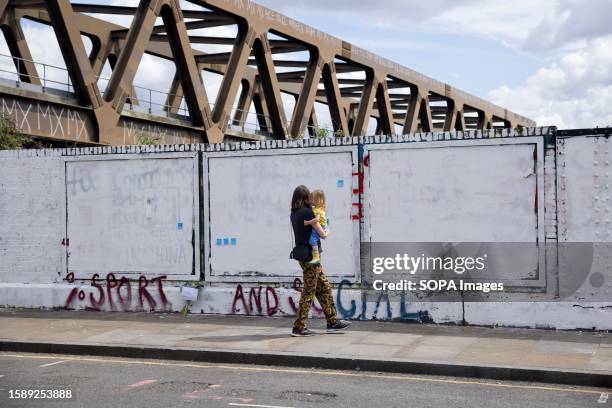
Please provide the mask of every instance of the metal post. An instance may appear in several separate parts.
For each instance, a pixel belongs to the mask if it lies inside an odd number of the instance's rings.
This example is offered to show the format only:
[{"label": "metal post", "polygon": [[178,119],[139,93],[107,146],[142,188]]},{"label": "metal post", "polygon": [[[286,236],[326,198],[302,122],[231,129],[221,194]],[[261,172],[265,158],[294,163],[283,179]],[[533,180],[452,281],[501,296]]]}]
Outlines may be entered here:
[{"label": "metal post", "polygon": [[153,90],[149,89],[149,114],[153,113],[152,112],[152,91]]},{"label": "metal post", "polygon": [[16,58],[17,62],[17,76],[16,87],[20,88],[20,58]]},{"label": "metal post", "polygon": [[43,64],[43,93],[46,92],[46,64]]}]

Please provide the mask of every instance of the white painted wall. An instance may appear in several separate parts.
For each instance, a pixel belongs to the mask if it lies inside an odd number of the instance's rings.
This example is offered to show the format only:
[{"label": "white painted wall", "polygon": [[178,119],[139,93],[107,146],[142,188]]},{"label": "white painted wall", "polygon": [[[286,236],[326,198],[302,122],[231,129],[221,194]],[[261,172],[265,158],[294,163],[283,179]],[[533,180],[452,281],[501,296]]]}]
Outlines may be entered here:
[{"label": "white painted wall", "polygon": [[[185,305],[179,293],[188,264],[162,266],[145,258],[136,263],[113,258],[113,236],[126,244],[138,239],[159,244],[165,239],[184,246],[186,237],[171,230],[177,214],[188,214],[197,198],[193,158],[200,147],[174,146],[173,160],[151,151],[158,148],[114,148],[32,152],[0,152],[0,306],[94,308],[102,310],[179,310]],[[595,208],[605,215],[611,199],[607,185],[595,177],[609,178],[610,142],[603,138],[573,137],[558,145],[559,197],[555,197],[555,158],[549,155],[545,187],[541,161],[533,163],[534,139],[540,150],[541,137],[437,142],[427,142],[365,145],[370,156],[363,199],[369,201],[364,225],[373,239],[457,241],[482,240],[533,240],[546,230],[546,238],[554,243],[558,226],[560,239],[606,241],[611,230],[604,215],[596,223]],[[290,285],[299,274],[297,265],[286,259],[291,246],[287,209],[293,188],[298,184],[324,188],[329,194],[332,236],[326,243],[326,270],[337,282],[346,277],[360,282],[354,266],[342,267],[358,257],[359,223],[354,221],[357,183],[356,145],[283,148],[281,142],[272,142],[260,150],[260,144],[246,146],[252,151],[215,145],[216,152],[202,151],[204,206],[204,248],[209,248],[213,269],[229,276],[211,276],[207,269],[206,283],[192,309],[192,313],[268,314],[278,300],[277,314],[291,315],[300,293]],[[543,327],[612,329],[611,302],[588,303],[575,299],[571,302],[478,303],[435,303],[392,300],[390,305],[345,284],[334,292],[344,318],[414,319],[427,316],[437,323],[461,322],[464,317],[469,324]],[[117,210],[143,210],[143,219],[164,218],[161,236],[149,225],[133,237],[131,230],[107,229],[111,214],[100,210],[112,206],[113,180],[157,169],[169,172],[139,194],[129,191],[128,205]],[[71,265],[82,266],[85,280],[66,282],[65,245],[67,208],[72,228],[70,234]],[[79,253],[74,239],[92,244],[103,242],[108,252],[93,257],[99,267],[89,269],[87,252]],[[83,193],[70,170],[91,171],[97,188],[90,197]],[[606,289],[612,283],[604,252],[594,270],[606,274]],[[269,276],[253,279],[242,276],[246,262]],[[141,296],[136,274],[143,270],[151,300]],[[146,197],[164,198],[157,209],[147,209]],[[571,272],[560,267],[549,273],[561,281]],[[122,277],[131,279],[131,299],[126,286],[116,288]],[[229,245],[216,247],[216,238],[230,238]],[[261,284],[260,310],[250,291],[258,292]],[[534,211],[536,187],[539,206],[547,216]],[[313,160],[315,156],[319,173],[310,171]],[[114,272],[116,281],[106,281],[109,272]],[[270,236],[261,237],[258,231],[269,231]],[[99,273],[96,281],[86,274]],[[139,154],[113,156],[115,152]],[[70,177],[66,190],[65,169]],[[268,242],[275,250],[266,252]]]},{"label": "white painted wall", "polygon": [[[541,138],[517,138],[501,140],[479,140],[392,145],[372,145],[365,148],[367,158],[364,240],[373,243],[382,242],[415,243],[411,245],[402,244],[399,250],[417,256],[423,253],[435,256],[439,253],[431,253],[431,245],[422,243],[485,243],[481,250],[488,255],[486,275],[473,277],[489,281],[502,281],[515,286],[544,286],[544,253],[534,245],[520,245],[527,243],[544,242],[543,211],[536,211],[536,199],[540,200],[539,208],[543,210],[543,163],[535,160],[535,153],[539,151],[539,158],[544,158]],[[497,246],[487,243],[505,243]]]},{"label": "white painted wall", "polygon": [[10,155],[5,152],[0,158],[0,281],[7,283],[52,283],[57,281],[62,273],[62,240],[65,235],[65,207],[63,159],[57,155],[38,157],[15,153]]},{"label": "white painted wall", "polygon": [[158,155],[151,157],[116,155],[81,157],[66,162],[67,232],[70,242],[68,262],[68,272],[73,272],[77,278],[88,278],[95,273],[104,273],[175,276],[182,279],[199,278],[199,268],[194,263],[194,246],[198,249],[199,237],[197,160],[194,153],[187,154]]},{"label": "white painted wall", "polygon": [[365,148],[369,154],[367,207],[369,236],[372,241],[419,242],[535,242],[537,235],[537,217],[534,209],[536,189],[536,166],[534,162],[534,152],[537,146],[522,139],[514,139],[517,144],[499,144],[494,141],[478,141],[454,142],[446,144],[437,142],[401,146],[377,145]]},{"label": "white painted wall", "polygon": [[296,149],[279,152],[255,151],[206,154],[204,168],[208,189],[205,194],[207,203],[206,220],[210,229],[210,240],[207,246],[206,266],[207,277],[212,281],[230,282],[234,281],[291,282],[302,275],[299,265],[288,257],[293,245],[291,224],[289,219],[291,198],[296,186],[305,185],[311,190],[322,189],[326,194],[330,233],[330,237],[323,241],[323,262],[327,276],[335,283],[347,278],[354,283],[359,278],[359,221],[352,218],[356,196],[353,192],[358,178],[352,176],[357,170],[357,147],[350,146],[324,149]]},{"label": "white painted wall", "polygon": [[[581,299],[612,300],[612,141],[605,137],[580,137],[560,138],[557,142],[557,148],[559,183],[558,189],[559,201],[559,240],[561,244],[559,255],[559,277],[561,292],[576,293],[571,299]],[[592,260],[592,266],[585,270],[577,261],[582,258]]]}]

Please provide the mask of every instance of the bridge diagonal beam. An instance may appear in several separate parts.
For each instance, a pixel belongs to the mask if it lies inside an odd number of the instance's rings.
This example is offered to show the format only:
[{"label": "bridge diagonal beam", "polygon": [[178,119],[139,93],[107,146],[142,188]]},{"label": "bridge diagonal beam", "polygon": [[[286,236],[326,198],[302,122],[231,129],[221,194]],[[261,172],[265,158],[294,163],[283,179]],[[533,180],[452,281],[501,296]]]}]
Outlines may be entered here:
[{"label": "bridge diagonal beam", "polygon": [[415,90],[414,94],[408,108],[404,125],[403,132],[405,134],[415,133],[419,130],[418,126],[421,125],[421,131],[428,132],[433,131],[433,126],[431,113],[429,103],[430,101],[428,96],[422,94],[420,90]]},{"label": "bridge diagonal beam", "polygon": [[324,63],[317,52],[313,51],[306,71],[301,91],[297,99],[290,125],[289,133],[292,138],[298,138],[303,135],[304,131],[307,126],[314,108],[314,104],[317,93],[318,86],[321,76]]},{"label": "bridge diagonal beam", "polygon": [[140,4],[136,12],[123,47],[120,53],[105,92],[105,100],[111,103],[114,110],[119,113],[123,110],[123,107],[132,90],[133,81],[149,40],[154,25],[163,2],[159,1],[141,0]]},{"label": "bridge diagonal beam", "polygon": [[238,99],[237,106],[232,119],[232,125],[236,126],[243,127],[246,121],[250,107],[253,101],[253,97],[255,92],[255,87],[253,81],[242,79],[242,88]]},{"label": "bridge diagonal beam", "polygon": [[0,18],[4,17],[5,12],[6,12],[9,1],[10,0],[0,0]]},{"label": "bridge diagonal beam", "polygon": [[255,90],[253,94],[253,105],[255,109],[257,122],[261,130],[265,132],[270,131],[272,127],[270,121],[270,115],[266,100],[263,94],[262,86],[259,82],[255,87]]},{"label": "bridge diagonal beam", "polygon": [[228,125],[231,113],[230,111],[237,95],[238,89],[243,79],[247,65],[248,60],[251,54],[255,37],[255,33],[248,27],[243,27],[240,31],[229,60],[219,90],[213,113],[213,120],[220,128],[224,132]]},{"label": "bridge diagonal beam", "polygon": [[[334,129],[345,135],[367,135],[370,119],[377,119],[377,132],[393,134],[396,124],[403,126],[402,132],[483,128],[506,126],[532,126],[533,121],[388,60],[254,3],[223,0],[190,0],[194,4],[202,6],[202,10],[181,10],[179,0],[140,0],[138,7],[81,4],[67,0],[0,0],[0,23],[13,57],[28,59],[29,51],[18,24],[23,17],[52,26],[57,36],[75,94],[83,109],[91,109],[99,129],[100,143],[113,143],[121,138],[122,126],[119,121],[126,101],[135,102],[134,79],[144,53],[173,61],[177,68],[175,80],[169,96],[167,110],[174,113],[185,100],[193,133],[201,132],[207,142],[222,142],[229,123],[243,123],[247,115],[230,112],[241,84],[253,87],[240,93],[238,104],[246,109],[252,104],[258,112],[265,112],[270,117],[257,117],[262,129],[268,129],[274,138],[302,137],[306,127],[316,122],[314,103],[327,103]],[[201,73],[202,69],[224,75],[212,112]],[[219,26],[238,27],[237,36],[211,37],[192,30]],[[129,28],[92,16],[96,14],[135,16]],[[36,83],[36,64],[24,62],[18,69],[18,78]],[[103,96],[98,88],[98,77],[107,60],[113,70],[110,81]],[[232,51],[209,54],[193,48],[194,44],[232,45]],[[289,122],[285,112],[282,92],[292,95],[296,102]],[[306,52],[321,56],[315,66],[312,60],[298,61],[300,57],[290,57],[293,52]],[[93,51],[87,56],[81,36],[91,38]],[[345,74],[366,72],[366,81]],[[410,87],[410,95],[392,90]],[[275,72],[280,68],[296,68],[293,72]],[[284,54],[287,58],[277,59],[276,54]]]},{"label": "bridge diagonal beam", "polygon": [[344,108],[343,97],[342,99],[334,62],[333,61],[323,66],[322,76],[324,87],[332,124],[334,128],[334,132],[342,132],[342,135],[349,136],[349,131],[348,122]]},{"label": "bridge diagonal beam", "polygon": [[276,74],[271,50],[266,33],[257,39],[254,43],[254,49],[255,57],[264,98],[268,107],[272,129],[273,136],[277,139],[286,139],[287,134],[286,129],[287,122],[279,84]]},{"label": "bridge diagonal beam", "polygon": [[19,20],[17,20],[12,12],[6,12],[1,19],[6,20],[6,24],[3,23],[1,28],[11,55],[17,72],[19,76],[20,81],[27,82],[36,85],[41,85],[41,73],[39,73],[34,62]]},{"label": "bridge diagonal beam", "polygon": [[352,133],[352,136],[359,136],[367,134],[368,123],[372,113],[375,96],[379,83],[378,79],[370,72],[366,72],[366,78],[358,108]]},{"label": "bridge diagonal beam", "polygon": [[121,112],[126,100],[132,90],[133,81],[149,41],[157,18],[161,17],[166,27],[170,46],[178,72],[182,74],[179,77],[186,102],[192,122],[195,126],[203,126],[207,131],[212,125],[211,114],[207,96],[189,43],[184,21],[177,1],[141,0],[139,6],[112,74],[105,97],[111,103],[115,111]]},{"label": "bridge diagonal beam", "polygon": [[81,34],[76,25],[72,24],[73,18],[73,11],[69,0],[50,0],[46,2],[52,25],[57,37],[64,60],[74,87],[75,95],[85,104],[90,105],[95,109],[101,107],[103,102],[97,84],[97,79],[93,72],[90,61],[81,38]]},{"label": "bridge diagonal beam", "polygon": [[378,120],[381,131],[385,134],[389,135],[395,133],[394,128],[393,110],[391,106],[387,85],[386,81],[382,80],[384,81],[379,81],[376,92],[376,107],[378,111],[379,115],[379,120]]},{"label": "bridge diagonal beam", "polygon": [[[211,113],[204,85],[190,45],[184,20],[178,0],[173,0],[161,7],[161,16],[165,26],[167,27],[167,34],[174,58],[177,72],[181,73],[180,78],[186,104],[189,111],[192,122],[195,126],[202,126],[208,131],[212,126]],[[207,135],[209,139],[212,135]]]}]

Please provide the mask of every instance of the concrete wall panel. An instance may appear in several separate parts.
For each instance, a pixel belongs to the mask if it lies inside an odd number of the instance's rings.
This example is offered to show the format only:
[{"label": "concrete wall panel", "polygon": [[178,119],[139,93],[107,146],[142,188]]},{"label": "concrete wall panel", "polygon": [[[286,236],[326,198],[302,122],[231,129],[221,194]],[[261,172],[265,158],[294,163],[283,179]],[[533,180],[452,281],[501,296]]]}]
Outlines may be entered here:
[{"label": "concrete wall panel", "polygon": [[[372,242],[391,242],[414,243],[414,255],[420,256],[421,246],[417,243],[532,243],[544,241],[542,204],[536,207],[536,200],[543,200],[543,164],[536,157],[544,158],[541,140],[533,137],[509,140],[483,140],[366,146],[365,210],[364,240]],[[514,286],[540,286],[545,285],[543,248],[514,246],[495,247],[488,251],[487,268],[495,271],[496,279],[507,280]]]},{"label": "concrete wall panel", "polygon": [[4,156],[0,158],[0,281],[15,283],[51,283],[56,281],[62,273],[63,258],[62,254],[65,247],[61,245],[65,234],[65,209],[63,188],[64,182],[63,161],[61,157],[23,157],[16,155],[12,157]]},{"label": "concrete wall panel", "polygon": [[612,141],[607,137],[584,136],[557,139],[557,150],[559,221],[559,260],[560,290],[562,294],[570,294],[572,299],[612,300]]},{"label": "concrete wall panel", "polygon": [[329,278],[337,282],[343,279],[357,281],[359,274],[359,221],[352,218],[357,178],[353,176],[357,170],[357,149],[353,146],[321,150],[301,149],[270,152],[231,152],[205,155],[205,201],[208,206],[205,217],[210,231],[209,243],[206,247],[206,278],[213,281],[281,281],[290,282],[302,275],[299,265],[288,257],[293,246],[292,233],[289,218],[291,197],[295,187],[304,184],[312,190],[319,188],[326,192],[330,237],[323,242],[323,264]]},{"label": "concrete wall panel", "polygon": [[66,161],[67,229],[70,242],[68,261],[68,272],[74,272],[77,278],[87,278],[96,273],[104,274],[110,272],[118,274],[167,275],[176,278],[199,278],[199,269],[195,263],[199,236],[197,161],[194,152],[189,154],[157,155],[153,157],[103,156]]}]

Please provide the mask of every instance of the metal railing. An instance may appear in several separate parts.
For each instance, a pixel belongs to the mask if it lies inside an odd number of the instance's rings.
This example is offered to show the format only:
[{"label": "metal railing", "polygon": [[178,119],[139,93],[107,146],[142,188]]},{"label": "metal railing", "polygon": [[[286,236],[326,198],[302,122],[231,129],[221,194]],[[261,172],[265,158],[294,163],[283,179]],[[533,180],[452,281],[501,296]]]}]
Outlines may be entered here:
[{"label": "metal railing", "polygon": [[[0,53],[0,77],[14,81],[17,88],[25,86],[36,88],[40,82],[41,92],[46,93],[52,90],[74,94],[74,89],[68,70],[64,67],[20,58]],[[189,119],[189,111],[182,96],[149,88],[133,85],[132,89],[135,94],[128,95],[124,110],[180,119]],[[270,116],[259,114],[253,111],[240,110],[235,107],[231,110],[228,120],[228,129],[247,134],[253,134],[268,137],[272,135]],[[325,137],[334,136],[334,132],[324,127],[317,127],[307,126],[305,133],[311,133],[318,137]],[[111,78],[98,76],[98,86],[103,95]],[[178,97],[182,100],[180,106],[174,107],[168,102],[174,97]],[[28,73],[27,65],[33,66],[35,73]],[[236,120],[238,116],[242,117],[246,116],[245,120]],[[214,104],[210,104],[210,109],[214,110]],[[267,124],[266,128],[261,126],[262,122]],[[292,123],[287,123],[288,129]]]}]

